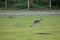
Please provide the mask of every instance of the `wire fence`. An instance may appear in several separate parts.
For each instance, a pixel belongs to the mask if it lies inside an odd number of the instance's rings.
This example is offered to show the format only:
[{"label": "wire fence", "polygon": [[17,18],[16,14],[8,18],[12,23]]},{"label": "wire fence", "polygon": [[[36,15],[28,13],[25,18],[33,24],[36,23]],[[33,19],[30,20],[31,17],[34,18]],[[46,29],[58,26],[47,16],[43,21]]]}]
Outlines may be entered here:
[{"label": "wire fence", "polygon": [[[57,9],[57,7],[53,5],[52,4],[51,0],[49,0],[44,2],[44,1],[41,0],[38,0],[38,2],[37,2],[37,0],[34,1],[26,0],[25,1],[24,0],[22,1],[22,0],[4,0],[3,2],[0,2],[0,9],[19,9],[20,11],[21,9],[26,9],[26,10],[51,10],[51,9]],[[38,3],[39,2],[39,3]]]}]

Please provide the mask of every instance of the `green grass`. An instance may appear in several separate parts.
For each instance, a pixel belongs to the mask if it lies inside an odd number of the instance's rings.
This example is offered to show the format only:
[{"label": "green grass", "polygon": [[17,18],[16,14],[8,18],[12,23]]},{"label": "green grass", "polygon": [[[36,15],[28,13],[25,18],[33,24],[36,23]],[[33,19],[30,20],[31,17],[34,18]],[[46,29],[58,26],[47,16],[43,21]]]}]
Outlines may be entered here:
[{"label": "green grass", "polygon": [[[0,12],[27,12],[28,10],[26,9],[20,9],[22,10],[15,9],[17,10],[13,9],[0,9]],[[56,9],[48,10],[50,9],[44,10],[42,10],[38,9],[40,10],[34,9],[30,10],[28,11],[30,11],[35,12],[40,12],[47,11],[45,12],[53,11],[60,12],[60,9]]]},{"label": "green grass", "polygon": [[[0,40],[60,40],[60,15],[11,15],[13,16],[7,15],[4,15],[0,16]],[[37,24],[33,27],[30,27],[32,23],[35,19],[40,19],[42,17],[43,18],[43,22],[41,24]]]}]

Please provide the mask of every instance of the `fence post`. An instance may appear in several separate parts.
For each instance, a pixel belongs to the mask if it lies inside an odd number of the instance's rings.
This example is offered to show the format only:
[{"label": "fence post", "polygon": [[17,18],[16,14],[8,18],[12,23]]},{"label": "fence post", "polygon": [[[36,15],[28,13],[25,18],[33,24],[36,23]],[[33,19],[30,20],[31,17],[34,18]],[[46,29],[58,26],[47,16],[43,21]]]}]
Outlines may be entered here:
[{"label": "fence post", "polygon": [[28,12],[29,10],[29,0],[27,0]]},{"label": "fence post", "polygon": [[7,9],[7,0],[5,0],[5,9]]},{"label": "fence post", "polygon": [[51,0],[49,0],[49,7],[51,11]]}]

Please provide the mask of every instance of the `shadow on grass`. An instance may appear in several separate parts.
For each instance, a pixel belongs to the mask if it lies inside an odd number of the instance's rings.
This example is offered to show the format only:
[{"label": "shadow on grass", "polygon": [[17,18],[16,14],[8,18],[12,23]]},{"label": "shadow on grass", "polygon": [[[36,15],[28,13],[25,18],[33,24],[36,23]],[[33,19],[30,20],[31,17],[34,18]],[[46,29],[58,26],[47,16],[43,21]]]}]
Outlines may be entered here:
[{"label": "shadow on grass", "polygon": [[35,34],[42,35],[51,35],[53,33],[37,33]]}]

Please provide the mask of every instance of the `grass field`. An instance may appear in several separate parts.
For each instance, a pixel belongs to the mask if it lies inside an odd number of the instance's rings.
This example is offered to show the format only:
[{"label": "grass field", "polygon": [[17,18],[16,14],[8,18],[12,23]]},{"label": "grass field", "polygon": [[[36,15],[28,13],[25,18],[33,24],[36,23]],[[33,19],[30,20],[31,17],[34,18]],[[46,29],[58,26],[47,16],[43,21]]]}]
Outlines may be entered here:
[{"label": "grass field", "polygon": [[[60,15],[53,14],[55,15],[11,15],[13,16],[9,15],[0,15],[0,40],[60,40]],[[43,22],[41,24],[37,24],[33,27],[30,27],[32,23],[35,19],[40,19],[42,17],[43,18]]]}]

